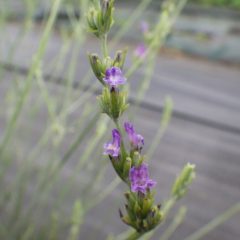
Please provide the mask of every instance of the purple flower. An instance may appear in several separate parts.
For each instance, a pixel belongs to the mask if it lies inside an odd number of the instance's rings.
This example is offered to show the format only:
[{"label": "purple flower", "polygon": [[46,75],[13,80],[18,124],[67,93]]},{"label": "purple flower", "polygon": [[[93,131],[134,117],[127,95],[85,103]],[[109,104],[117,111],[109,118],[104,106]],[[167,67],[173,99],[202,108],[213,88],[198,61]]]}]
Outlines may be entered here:
[{"label": "purple flower", "polygon": [[139,43],[141,44],[138,44],[134,52],[134,54],[136,57],[143,58],[146,56],[147,50],[144,44],[143,43]]},{"label": "purple flower", "polygon": [[144,139],[140,134],[136,134],[136,133],[132,124],[128,122],[125,122],[124,125],[125,130],[127,134],[131,144],[134,149],[141,150],[143,147],[144,143]]},{"label": "purple flower", "polygon": [[116,67],[112,67],[107,69],[105,74],[105,78],[103,78],[104,82],[112,88],[114,89],[115,88],[119,86],[117,85],[121,85],[125,84],[126,80],[126,78],[124,77],[122,72],[120,68]]},{"label": "purple flower", "polygon": [[134,192],[142,192],[140,193],[146,194],[147,189],[150,189],[153,188],[156,184],[157,183],[149,178],[148,165],[144,163],[143,162],[140,166],[136,167],[132,167],[129,172],[129,177],[131,185],[131,191]]},{"label": "purple flower", "polygon": [[141,32],[144,34],[146,34],[149,30],[149,26],[147,22],[146,21],[142,21],[140,25]]},{"label": "purple flower", "polygon": [[108,143],[104,144],[104,154],[109,155],[112,157],[118,157],[120,152],[121,136],[118,130],[117,129],[113,129],[112,132],[112,141]]}]

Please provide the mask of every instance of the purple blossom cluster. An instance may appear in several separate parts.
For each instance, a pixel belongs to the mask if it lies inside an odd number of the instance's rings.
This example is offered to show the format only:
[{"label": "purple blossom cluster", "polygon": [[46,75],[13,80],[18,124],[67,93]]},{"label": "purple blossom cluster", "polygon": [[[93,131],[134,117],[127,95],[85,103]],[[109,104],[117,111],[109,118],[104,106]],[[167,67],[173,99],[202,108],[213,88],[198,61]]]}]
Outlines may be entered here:
[{"label": "purple blossom cluster", "polygon": [[[130,183],[132,192],[139,192],[146,195],[147,190],[153,188],[156,184],[156,182],[150,179],[149,176],[148,165],[144,163],[137,166],[132,166],[129,171],[129,176],[128,176]],[[122,138],[120,133],[118,129],[112,129],[112,140],[104,145],[104,154],[107,155],[112,159],[121,160],[121,144]],[[126,83],[126,79],[123,74],[120,68],[116,67],[112,67],[107,69],[103,80],[110,88],[112,92],[117,89],[119,85],[122,85]],[[133,125],[129,122],[124,122],[124,128],[129,140],[131,147],[131,151],[137,151],[140,153],[144,145],[144,139],[142,135],[138,134],[135,130]],[[145,46],[141,45],[138,50],[139,56],[143,56],[145,53]]]},{"label": "purple blossom cluster", "polygon": [[148,164],[143,163],[139,166],[135,166],[131,168],[129,173],[129,177],[131,184],[131,191],[134,192],[142,192],[140,193],[146,194],[147,189],[149,189],[153,188],[156,184],[157,183],[153,180],[149,178]]},{"label": "purple blossom cluster", "polygon": [[110,67],[112,68],[108,68],[105,73],[105,78],[104,76],[103,81],[113,90],[114,90],[120,85],[122,85],[126,83],[126,79],[123,74],[120,68],[116,67]]},{"label": "purple blossom cluster", "polygon": [[[149,176],[148,165],[144,163],[143,163],[138,166],[133,166],[130,168],[129,175],[129,179],[131,186],[131,191],[134,192],[141,192],[142,194],[146,194],[147,190],[153,188],[156,184],[156,182],[150,179]],[[121,136],[120,132],[116,129],[112,129],[112,141],[105,144],[104,145],[104,154],[109,156],[114,159],[120,159],[121,140]],[[144,139],[141,135],[136,133],[132,124],[128,122],[124,122],[124,128],[128,136],[131,146],[133,150],[140,151],[143,147],[144,143]]]}]

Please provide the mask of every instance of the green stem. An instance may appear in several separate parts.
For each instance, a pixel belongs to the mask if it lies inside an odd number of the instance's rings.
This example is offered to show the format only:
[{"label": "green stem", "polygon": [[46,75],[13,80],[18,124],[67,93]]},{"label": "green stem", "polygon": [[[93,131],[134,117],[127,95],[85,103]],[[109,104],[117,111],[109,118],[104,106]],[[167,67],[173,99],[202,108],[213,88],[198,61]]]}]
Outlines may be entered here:
[{"label": "green stem", "polygon": [[165,216],[166,216],[175,204],[176,203],[176,199],[174,198],[170,198],[165,204],[163,207],[162,211]]},{"label": "green stem", "polygon": [[135,232],[133,233],[128,237],[127,236],[126,240],[136,240],[140,238],[143,234],[144,233]]},{"label": "green stem", "polygon": [[122,131],[118,121],[118,119],[115,119],[113,120],[116,126],[116,127],[121,134],[122,134]]},{"label": "green stem", "polygon": [[104,34],[102,37],[101,41],[102,47],[102,51],[103,55],[105,58],[108,57],[108,53],[107,42],[107,34]]}]

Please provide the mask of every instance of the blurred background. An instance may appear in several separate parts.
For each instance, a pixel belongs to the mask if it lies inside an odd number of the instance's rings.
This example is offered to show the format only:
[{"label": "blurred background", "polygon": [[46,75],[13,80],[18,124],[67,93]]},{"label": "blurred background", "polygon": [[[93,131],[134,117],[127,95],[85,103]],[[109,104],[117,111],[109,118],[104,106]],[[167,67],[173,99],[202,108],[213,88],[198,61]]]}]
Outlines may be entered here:
[{"label": "blurred background", "polygon": [[[89,66],[87,53],[95,52],[101,55],[99,41],[87,31],[85,16],[91,1],[85,0],[40,0],[0,0],[0,188],[0,239],[8,240],[83,239],[125,239],[123,233],[129,229],[119,219],[118,208],[124,208],[124,196],[125,186],[116,178],[108,159],[102,155],[102,144],[111,138],[110,129],[114,127],[105,116],[100,115],[96,97],[100,91],[100,85],[94,77]],[[158,181],[156,199],[162,203],[168,198],[172,184],[176,176],[187,162],[196,164],[197,175],[186,197],[177,204],[164,224],[151,235],[151,239],[193,240],[201,239],[210,240],[240,240],[240,60],[240,0],[190,0],[186,3],[181,0],[172,0],[164,1],[170,4],[161,8],[162,0],[116,0],[115,15],[115,23],[109,37],[109,48],[112,57],[118,49],[128,48],[125,70],[128,74],[130,107],[122,119],[134,121],[137,131],[145,137],[144,153],[148,154],[151,176]],[[144,59],[142,64],[134,68],[135,50],[138,44],[144,41],[141,26],[142,22],[147,22],[150,30],[158,26],[157,49]],[[162,237],[173,221],[177,221],[169,237]],[[187,212],[185,218],[177,210],[182,206],[186,206]],[[141,239],[150,239],[148,235]]]}]

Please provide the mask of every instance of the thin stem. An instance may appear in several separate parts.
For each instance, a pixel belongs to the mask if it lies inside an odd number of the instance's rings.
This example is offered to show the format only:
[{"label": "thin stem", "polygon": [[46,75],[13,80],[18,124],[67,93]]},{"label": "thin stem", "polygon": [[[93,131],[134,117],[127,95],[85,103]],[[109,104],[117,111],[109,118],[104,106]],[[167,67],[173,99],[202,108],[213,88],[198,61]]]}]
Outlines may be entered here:
[{"label": "thin stem", "polygon": [[135,232],[133,233],[128,237],[127,236],[126,240],[136,240],[140,238],[143,234],[144,233]]},{"label": "thin stem", "polygon": [[122,134],[122,131],[120,126],[119,123],[118,119],[115,119],[113,120],[116,126],[116,127],[121,134]]},{"label": "thin stem", "polygon": [[170,198],[165,204],[163,207],[163,210],[162,211],[165,216],[166,216],[175,204],[176,203],[176,199],[174,198]]},{"label": "thin stem", "polygon": [[115,236],[114,240],[122,240],[126,239],[127,236],[132,233],[132,229],[128,229],[127,231],[123,232],[117,236]]},{"label": "thin stem", "polygon": [[102,47],[102,51],[103,55],[105,58],[108,57],[108,53],[107,42],[107,34],[104,34],[102,37],[101,41]]}]

